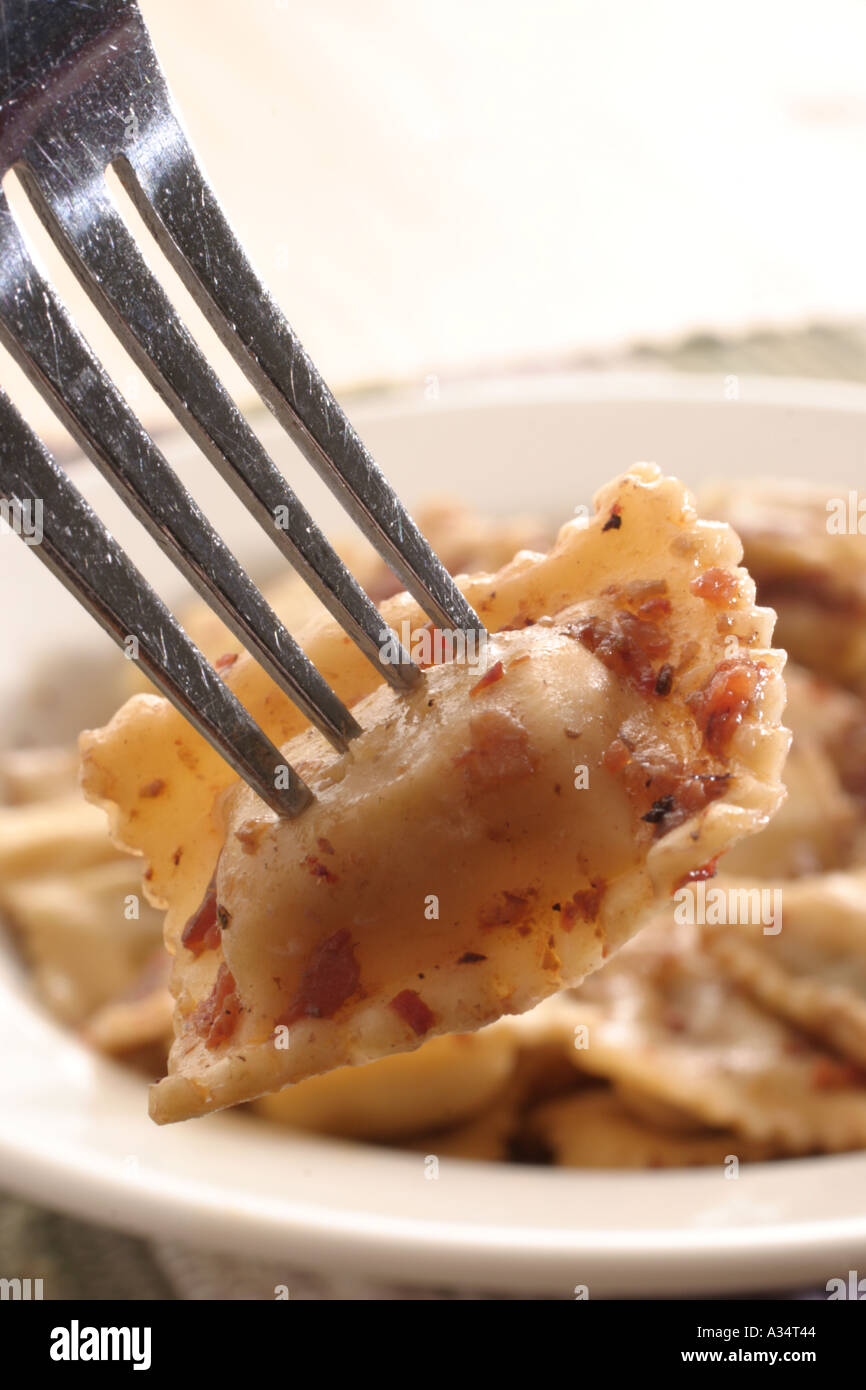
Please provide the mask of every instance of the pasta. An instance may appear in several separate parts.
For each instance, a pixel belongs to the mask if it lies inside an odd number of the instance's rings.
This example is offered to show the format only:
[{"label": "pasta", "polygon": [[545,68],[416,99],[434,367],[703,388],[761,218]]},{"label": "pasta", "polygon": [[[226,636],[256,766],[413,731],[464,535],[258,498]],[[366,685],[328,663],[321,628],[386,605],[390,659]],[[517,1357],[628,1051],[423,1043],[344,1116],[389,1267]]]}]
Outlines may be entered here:
[{"label": "pasta", "polygon": [[132,985],[145,959],[159,946],[162,933],[161,915],[143,898],[137,862],[114,848],[107,834],[104,815],[84,801],[69,780],[69,767],[75,762],[73,750],[50,748],[3,755],[0,761],[0,782],[10,804],[0,807],[0,911],[16,937],[43,1002],[65,1023],[77,1026]]},{"label": "pasta", "polygon": [[763,601],[774,607],[778,615],[776,638],[792,658],[824,677],[861,692],[866,690],[866,517],[859,514],[857,498],[846,489],[822,487],[786,479],[727,482],[702,490],[701,505],[707,514],[729,521],[743,541],[746,564],[759,587]]},{"label": "pasta", "polygon": [[71,872],[23,878],[5,883],[0,891],[0,906],[19,935],[43,997],[64,1021],[79,1024],[95,1009],[129,988],[159,939],[161,916],[140,897],[140,886],[134,865],[127,860],[113,860]]},{"label": "pasta", "polygon": [[556,1166],[603,1168],[671,1168],[715,1165],[722,1167],[735,1158],[740,1161],[753,1161],[776,1156],[777,1150],[772,1144],[746,1140],[739,1134],[696,1127],[683,1132],[652,1125],[634,1114],[614,1090],[594,1087],[541,1104],[529,1116],[526,1127],[529,1141]]},{"label": "pasta", "polygon": [[866,870],[844,874],[826,874],[777,885],[783,901],[783,930],[776,935],[765,935],[759,927],[737,924],[706,931],[708,946],[727,973],[769,1010],[821,1040],[866,1069]]},{"label": "pasta", "polygon": [[307,1080],[256,1101],[256,1111],[267,1118],[305,1130],[382,1141],[399,1139],[428,1128],[442,1128],[458,1124],[481,1111],[502,1092],[513,1068],[516,1049],[516,1029],[506,1019],[473,1034],[451,1034],[432,1038],[413,1053],[397,1053],[356,1068],[341,1068]]},{"label": "pasta", "polygon": [[572,1054],[577,1068],[689,1115],[708,1127],[732,1131],[750,1141],[773,1145],[788,1154],[866,1147],[866,1087],[857,1068],[841,1060],[785,1020],[762,1010],[735,981],[720,972],[704,944],[699,926],[677,925],[665,914],[635,940],[610,967],[585,983],[573,997],[578,1042]]},{"label": "pasta", "polygon": [[77,790],[79,761],[75,747],[48,746],[43,748],[11,749],[0,754],[0,805],[17,806],[73,794]]},{"label": "pasta", "polygon": [[[439,1033],[471,1031],[532,1005],[595,969],[639,927],[642,914],[681,879],[766,822],[782,798],[780,772],[788,741],[778,722],[784,698],[779,654],[768,649],[771,615],[755,608],[735,537],[724,527],[699,521],[681,486],[644,464],[601,491],[592,521],[566,525],[548,556],[522,555],[503,571],[463,585],[493,631],[481,675],[455,660],[429,668],[423,690],[399,697],[382,684],[364,696],[360,668],[328,669],[335,633],[326,623],[307,636],[308,649],[341,694],[354,682],[354,712],[365,733],[339,758],[312,729],[283,744],[287,760],[301,771],[317,799],[297,821],[282,822],[237,783],[215,816],[209,784],[196,783],[187,733],[161,749],[162,765],[136,765],[158,722],[165,737],[171,716],[149,697],[130,702],[106,731],[83,739],[85,785],[91,797],[113,803],[121,840],[150,858],[151,887],[168,900],[167,941],[175,956],[176,1032],[167,1078],[153,1092],[151,1114],[163,1122],[247,1100],[321,1072],[406,1050]],[[271,694],[252,712],[285,722]],[[384,843],[402,847],[386,859],[376,852]]]},{"label": "pasta", "polygon": [[[609,954],[644,921],[638,936],[584,984],[475,1031],[424,1034],[417,1047],[309,1076],[246,1106],[263,1123],[409,1148],[426,1157],[600,1168],[655,1168],[721,1165],[866,1146],[866,976],[862,900],[866,867],[866,708],[857,671],[859,621],[852,601],[862,540],[834,537],[824,527],[826,494],[773,485],[733,484],[704,496],[704,510],[741,527],[760,602],[778,601],[782,632],[799,657],[785,671],[793,746],[783,773],[788,796],[771,815],[781,765],[779,658],[766,652],[770,618],[752,607],[752,590],[727,529],[696,522],[677,486],[640,467],[627,475],[646,514],[639,545],[625,508],[611,529],[616,485],[601,496],[595,521],[565,528],[550,555],[513,551],[544,539],[537,522],[485,522],[456,505],[426,511],[421,522],[451,569],[500,571],[459,580],[495,634],[486,665],[502,660],[504,675],[471,697],[473,714],[538,664],[534,642],[562,646],[561,610],[582,605],[601,616],[669,598],[673,647],[684,628],[702,650],[699,665],[677,662],[684,696],[721,652],[772,665],[773,679],[737,734],[735,786],[664,835],[641,818],[628,790],[647,758],[677,743],[682,702],[638,701],[620,673],[582,646],[592,680],[555,667],[554,698],[578,683],[591,691],[586,711],[611,698],[632,748],[608,800],[591,800],[601,822],[592,852],[616,839],[610,808],[625,790],[631,853],[626,874],[646,876],[620,933],[599,909],[599,917]],[[115,834],[139,859],[111,845],[102,811],[84,806],[74,787],[75,754],[61,747],[0,756],[0,910],[15,932],[43,1002],[94,1046],[160,1076],[173,1035],[172,957],[158,946],[163,909],[175,961],[174,989],[198,1007],[228,959],[222,948],[189,959],[179,940],[215,878],[258,885],[261,848],[274,833],[273,822],[163,700],[138,695],[101,731],[83,739],[87,793],[107,807]],[[339,692],[374,729],[380,681],[298,581],[290,574],[265,588],[271,601]],[[302,719],[206,609],[197,604],[184,622],[276,741],[304,741],[305,775],[315,781],[318,753]],[[739,922],[714,927],[677,924],[664,887],[687,878],[708,891],[781,894],[781,932]],[[423,617],[364,545],[339,546],[392,623],[424,624]],[[705,600],[680,611],[680,566],[731,572],[738,590],[733,609]],[[394,939],[442,930],[443,915],[425,919],[422,906],[441,871],[425,862],[419,898],[391,900]],[[568,772],[586,763],[592,787],[598,750],[569,717]],[[299,885],[287,872],[281,903],[300,898],[321,912],[315,872]],[[138,893],[141,868],[153,909],[142,900],[140,920],[123,918],[123,903]],[[674,880],[670,847],[697,827],[699,832]],[[663,533],[679,506],[685,532],[671,558]],[[485,939],[509,947],[520,921],[485,927]],[[647,592],[653,559],[662,553],[667,594]],[[377,832],[405,853],[411,827]],[[616,702],[633,699],[646,743]],[[631,535],[631,548],[605,556],[601,543]],[[719,598],[727,583],[718,575],[697,585]],[[539,813],[550,827],[562,810],[561,798]],[[584,795],[562,778],[574,810]],[[520,914],[522,904],[508,900],[497,915]],[[724,876],[713,875],[717,832]],[[536,706],[537,690],[528,683],[523,699]],[[312,852],[335,873],[326,849]]]},{"label": "pasta", "polygon": [[847,867],[857,861],[864,823],[862,788],[866,788],[860,751],[863,712],[858,699],[829,686],[804,668],[789,661],[785,670],[787,697],[785,721],[792,733],[792,745],[785,765],[784,778],[787,793],[780,809],[761,832],[740,842],[724,857],[725,872],[746,879],[781,879]]},{"label": "pasta", "polygon": [[118,859],[118,854],[106,834],[105,819],[96,808],[82,801],[81,796],[71,792],[69,796],[12,807],[0,807],[0,887],[21,878],[43,874],[47,865],[52,872],[72,871]]}]

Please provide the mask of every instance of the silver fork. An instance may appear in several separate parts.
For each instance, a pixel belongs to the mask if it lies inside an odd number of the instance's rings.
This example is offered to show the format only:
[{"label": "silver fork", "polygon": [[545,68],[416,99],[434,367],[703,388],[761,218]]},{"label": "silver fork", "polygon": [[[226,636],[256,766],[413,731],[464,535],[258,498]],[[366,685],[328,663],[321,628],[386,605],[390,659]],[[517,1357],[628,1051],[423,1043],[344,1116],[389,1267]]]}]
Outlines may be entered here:
[{"label": "silver fork", "polygon": [[[434,624],[483,634],[484,628],[397,498],[250,264],[194,157],[135,0],[0,0],[0,178],[13,167],[53,240],[126,349],[213,465],[384,678],[400,691],[410,689],[422,675],[325,539],[232,401],[146,264],[107,190],[106,170],[113,168],[151,232],[216,331],[299,448]],[[305,714],[341,752],[360,727],[280,622],[137,420],[29,255],[4,195],[0,192],[0,338],[79,444],[179,568]],[[297,815],[312,795],[189,639],[13,406],[0,390],[0,496],[16,515],[40,502],[43,536],[35,551],[259,795],[281,815]]]}]

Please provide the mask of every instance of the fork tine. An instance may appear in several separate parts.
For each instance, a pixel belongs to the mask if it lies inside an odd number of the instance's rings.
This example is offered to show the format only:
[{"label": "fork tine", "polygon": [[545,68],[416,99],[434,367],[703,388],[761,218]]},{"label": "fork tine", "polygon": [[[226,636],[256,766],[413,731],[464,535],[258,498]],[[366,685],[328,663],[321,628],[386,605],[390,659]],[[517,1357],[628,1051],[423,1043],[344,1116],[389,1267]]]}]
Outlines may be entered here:
[{"label": "fork tine", "polygon": [[483,625],[400,502],[244,254],[199,166],[178,121],[165,114],[160,120],[160,139],[132,143],[113,162],[113,167],[157,241],[211,323],[261,395],[304,454],[427,614],[440,625],[484,633]]},{"label": "fork tine", "polygon": [[121,549],[5,395],[0,390],[0,498],[17,506],[38,502],[41,506],[41,536],[32,548],[47,567],[66,585],[120,646],[135,636],[139,654],[132,659],[271,808],[283,816],[296,816],[313,799],[309,789],[289,765],[183,631],[176,620]]},{"label": "fork tine", "polygon": [[[385,625],[380,613],[330,546],[242,416],[181,321],[159,283],[148,268],[103,185],[98,188],[89,168],[80,168],[78,186],[87,183],[86,198],[69,192],[77,186],[70,165],[80,154],[71,152],[59,175],[56,163],[43,156],[39,167],[33,167],[43,151],[31,146],[19,173],[33,203],[75,273],[128,351],[203,451],[300,574],[385,679],[398,689],[411,688],[420,678],[420,671]],[[387,643],[394,657],[383,663],[379,653]],[[287,515],[288,525],[278,525],[277,517]]]},{"label": "fork tine", "polygon": [[0,338],[83,448],[178,567],[211,605],[216,607],[241,643],[250,647],[269,673],[337,749],[344,750],[348,740],[360,731],[358,725],[278,619],[136,419],[30,259],[4,198],[0,198]]}]

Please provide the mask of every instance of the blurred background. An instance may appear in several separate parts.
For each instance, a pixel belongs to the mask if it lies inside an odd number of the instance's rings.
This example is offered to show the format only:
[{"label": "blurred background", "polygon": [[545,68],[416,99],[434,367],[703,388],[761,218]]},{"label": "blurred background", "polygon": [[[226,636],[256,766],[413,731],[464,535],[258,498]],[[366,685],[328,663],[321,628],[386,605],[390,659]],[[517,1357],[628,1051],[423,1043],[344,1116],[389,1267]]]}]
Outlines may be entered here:
[{"label": "blurred background", "polygon": [[[860,0],[731,0],[722,8],[676,0],[472,0],[244,0],[140,0],[194,143],[241,239],[335,390],[506,367],[662,359],[678,365],[737,368],[853,377],[862,373],[860,321],[866,320],[866,91],[862,80],[866,9]],[[136,406],[149,420],[168,418],[94,313],[69,289],[78,317]],[[175,296],[242,401],[250,391],[175,282]],[[40,233],[33,233],[42,259],[65,287],[70,278]],[[15,391],[56,436],[57,428],[15,374]]]}]

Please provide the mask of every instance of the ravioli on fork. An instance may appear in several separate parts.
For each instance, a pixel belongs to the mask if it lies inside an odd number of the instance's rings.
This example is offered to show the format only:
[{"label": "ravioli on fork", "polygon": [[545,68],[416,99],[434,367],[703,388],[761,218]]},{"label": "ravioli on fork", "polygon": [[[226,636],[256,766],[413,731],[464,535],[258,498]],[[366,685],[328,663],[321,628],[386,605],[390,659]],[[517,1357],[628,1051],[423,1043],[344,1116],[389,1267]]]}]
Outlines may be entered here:
[{"label": "ravioli on fork", "polygon": [[[415,1048],[435,1034],[472,1032],[507,1014],[520,1014],[599,968],[684,881],[710,875],[720,854],[767,822],[784,796],[783,654],[770,648],[773,614],[758,607],[737,537],[727,525],[700,520],[684,487],[651,465],[638,465],[599,492],[593,517],[567,522],[549,553],[522,552],[500,571],[457,580],[491,634],[477,665],[454,659],[430,666],[415,692],[396,696],[331,620],[316,620],[295,635],[364,730],[344,755],[336,753],[245,654],[225,666],[225,679],[316,795],[297,820],[281,820],[245,787],[160,696],[137,695],[102,730],[81,736],[86,794],[108,809],[117,842],[145,858],[148,893],[166,912],[166,941],[174,958],[175,1032],[167,1076],[152,1091],[151,1113],[158,1122],[179,1120],[255,1098],[316,1074]],[[385,622],[419,631],[427,620],[404,593],[381,604]]]}]

